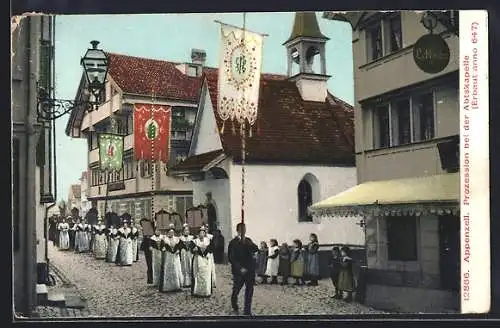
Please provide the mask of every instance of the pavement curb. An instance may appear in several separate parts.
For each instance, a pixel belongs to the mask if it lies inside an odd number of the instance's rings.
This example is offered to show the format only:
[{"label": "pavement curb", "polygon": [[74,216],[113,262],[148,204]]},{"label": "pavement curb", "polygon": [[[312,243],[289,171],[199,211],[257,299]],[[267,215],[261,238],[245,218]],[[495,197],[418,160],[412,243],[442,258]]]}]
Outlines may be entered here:
[{"label": "pavement curb", "polygon": [[[85,305],[83,308],[87,308],[87,300],[82,294],[78,288],[78,286],[72,282],[71,281],[65,274],[64,271],[52,263],[49,264],[51,270],[52,268],[53,273],[60,279],[63,284],[61,287],[64,288],[70,288],[74,290],[74,292],[68,293],[67,294],[68,298],[75,296],[79,297],[81,300]],[[57,289],[57,284],[56,287]],[[73,295],[70,294],[75,294]]]},{"label": "pavement curb", "polygon": [[49,264],[49,268],[52,269],[53,273],[61,280],[64,285],[67,285],[64,287],[75,287],[76,289],[76,285],[71,282],[60,268],[59,268],[54,264],[52,262]]}]

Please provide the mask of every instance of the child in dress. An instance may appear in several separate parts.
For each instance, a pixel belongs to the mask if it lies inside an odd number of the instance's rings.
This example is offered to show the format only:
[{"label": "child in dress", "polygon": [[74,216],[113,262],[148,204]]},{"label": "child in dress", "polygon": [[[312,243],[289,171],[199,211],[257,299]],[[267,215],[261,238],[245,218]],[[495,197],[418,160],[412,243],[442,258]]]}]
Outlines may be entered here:
[{"label": "child in dress", "polygon": [[352,263],[353,261],[350,255],[350,250],[347,246],[341,247],[341,267],[339,272],[338,283],[338,287],[337,287],[342,294],[347,293],[347,297],[344,300],[348,302],[352,302],[352,296],[355,286]]},{"label": "child in dress", "polygon": [[261,283],[263,284],[267,284],[266,268],[267,268],[268,247],[266,242],[262,241],[260,244],[259,250],[257,256],[257,260],[256,273],[261,279]]},{"label": "child in dress", "polygon": [[291,275],[295,280],[294,285],[304,285],[304,276],[303,278],[304,272],[304,252],[302,248],[302,242],[298,239],[293,240],[293,250],[291,256]]},{"label": "child in dress", "polygon": [[306,266],[305,268],[307,279],[311,281],[307,285],[314,286],[318,286],[319,274],[319,247],[318,238],[315,233],[310,233],[310,243],[306,246],[307,251]]},{"label": "child in dress", "polygon": [[271,284],[277,284],[278,282],[277,278],[278,274],[279,264],[279,248],[278,243],[276,239],[270,239],[270,244],[267,263],[266,274],[267,277],[271,277]]},{"label": "child in dress", "polygon": [[332,249],[332,253],[331,253],[329,266],[331,279],[335,292],[333,298],[337,299],[341,299],[342,297],[341,293],[339,291],[338,286],[338,282],[339,274],[341,266],[341,253],[339,247],[335,246]]},{"label": "child in dress", "polygon": [[290,275],[290,251],[289,247],[287,243],[283,243],[280,248],[279,257],[279,275],[283,276],[282,277],[282,280],[281,285],[288,285],[288,279]]}]

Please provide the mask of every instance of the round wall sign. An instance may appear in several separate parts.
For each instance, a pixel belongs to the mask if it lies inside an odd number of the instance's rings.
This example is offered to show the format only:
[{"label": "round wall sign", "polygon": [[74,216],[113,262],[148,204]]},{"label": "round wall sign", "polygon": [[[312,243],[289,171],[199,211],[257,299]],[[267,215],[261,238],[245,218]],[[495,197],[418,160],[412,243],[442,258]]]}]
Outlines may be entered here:
[{"label": "round wall sign", "polygon": [[413,48],[413,55],[416,65],[424,72],[432,74],[438,73],[444,70],[448,64],[450,59],[450,50],[448,45],[444,39],[440,36],[435,34],[427,34],[418,39]]}]

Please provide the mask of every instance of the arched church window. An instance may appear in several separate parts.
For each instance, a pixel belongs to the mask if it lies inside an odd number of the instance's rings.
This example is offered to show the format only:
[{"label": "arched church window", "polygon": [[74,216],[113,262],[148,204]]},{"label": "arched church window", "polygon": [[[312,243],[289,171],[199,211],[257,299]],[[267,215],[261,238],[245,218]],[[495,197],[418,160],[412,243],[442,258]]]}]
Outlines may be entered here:
[{"label": "arched church window", "polygon": [[299,184],[298,189],[298,204],[299,208],[298,210],[299,218],[298,216],[299,222],[312,222],[312,216],[308,215],[307,208],[312,205],[312,187],[310,183],[306,180],[302,180]]}]

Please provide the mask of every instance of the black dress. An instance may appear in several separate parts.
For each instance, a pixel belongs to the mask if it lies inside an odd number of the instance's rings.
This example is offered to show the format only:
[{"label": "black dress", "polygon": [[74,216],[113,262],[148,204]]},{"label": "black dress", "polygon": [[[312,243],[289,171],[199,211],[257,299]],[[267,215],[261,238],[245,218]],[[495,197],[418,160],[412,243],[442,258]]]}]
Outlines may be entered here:
[{"label": "black dress", "polygon": [[224,261],[224,251],[225,247],[224,242],[224,237],[220,234],[214,238],[214,262],[217,264],[222,264]]}]

